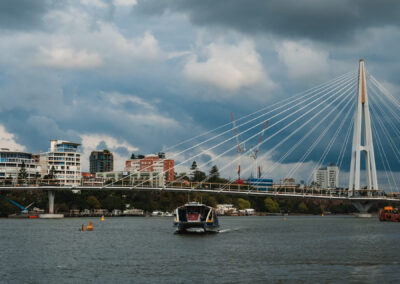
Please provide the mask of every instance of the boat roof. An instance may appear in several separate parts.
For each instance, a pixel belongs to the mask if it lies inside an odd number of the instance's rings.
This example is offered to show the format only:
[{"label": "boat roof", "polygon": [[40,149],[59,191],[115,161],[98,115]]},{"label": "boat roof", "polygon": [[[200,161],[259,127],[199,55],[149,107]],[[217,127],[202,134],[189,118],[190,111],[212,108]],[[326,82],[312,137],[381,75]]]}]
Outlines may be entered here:
[{"label": "boat roof", "polygon": [[178,207],[179,208],[190,206],[204,207],[211,208],[212,208],[212,207],[202,204],[198,202],[189,202],[183,205]]}]

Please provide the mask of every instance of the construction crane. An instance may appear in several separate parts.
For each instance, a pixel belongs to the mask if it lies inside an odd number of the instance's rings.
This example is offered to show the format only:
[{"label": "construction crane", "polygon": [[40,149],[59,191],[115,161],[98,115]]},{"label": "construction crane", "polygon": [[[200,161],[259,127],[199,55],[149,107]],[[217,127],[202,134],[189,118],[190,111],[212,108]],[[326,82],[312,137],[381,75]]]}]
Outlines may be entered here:
[{"label": "construction crane", "polygon": [[244,144],[242,148],[240,141],[239,142],[239,137],[237,129],[236,124],[233,113],[231,111],[231,116],[233,127],[233,128],[235,135],[237,145],[238,161],[238,172],[237,170],[238,176],[237,183],[243,183],[243,182],[240,177],[241,166],[240,165],[240,156],[241,152],[245,150]]},{"label": "construction crane", "polygon": [[27,214],[29,213],[28,208],[34,204],[34,202],[33,202],[27,206],[25,207],[10,199],[2,195],[1,196],[0,194],[1,198],[7,199],[6,200],[15,205],[21,209],[20,215]]},{"label": "construction crane", "polygon": [[257,157],[259,150],[260,145],[263,139],[264,133],[266,129],[268,124],[268,120],[266,120],[265,125],[264,123],[263,129],[261,132],[261,134],[257,145],[254,151],[251,155],[251,156],[254,160],[255,168],[255,177],[257,176],[259,179],[261,176],[261,169],[260,165],[257,165]]}]

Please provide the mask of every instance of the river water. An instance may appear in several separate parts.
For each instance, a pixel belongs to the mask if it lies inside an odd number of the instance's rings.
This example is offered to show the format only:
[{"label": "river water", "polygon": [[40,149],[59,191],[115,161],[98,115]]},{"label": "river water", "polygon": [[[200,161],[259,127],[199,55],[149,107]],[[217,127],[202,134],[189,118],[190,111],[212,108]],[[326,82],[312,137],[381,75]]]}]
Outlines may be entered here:
[{"label": "river water", "polygon": [[[345,282],[368,283],[400,283],[400,223],[379,222],[377,218],[361,219],[353,217],[319,216],[290,216],[286,217],[272,217],[220,217],[221,233],[208,235],[178,235],[173,233],[172,218],[159,217],[106,218],[105,222],[97,218],[66,218],[62,220],[33,220],[0,219],[0,251],[1,255],[0,276],[0,283],[264,283],[285,282],[341,283]],[[80,232],[79,227],[93,221],[94,232]]]}]

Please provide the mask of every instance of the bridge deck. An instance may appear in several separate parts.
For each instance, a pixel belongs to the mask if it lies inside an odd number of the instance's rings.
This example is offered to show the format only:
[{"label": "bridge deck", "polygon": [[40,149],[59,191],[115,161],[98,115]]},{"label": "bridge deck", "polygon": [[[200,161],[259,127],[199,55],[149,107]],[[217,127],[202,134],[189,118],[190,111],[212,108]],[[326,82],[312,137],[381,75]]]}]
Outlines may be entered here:
[{"label": "bridge deck", "polygon": [[117,191],[145,191],[186,192],[217,194],[243,195],[256,196],[260,196],[282,198],[297,198],[312,199],[335,200],[364,201],[373,201],[400,202],[400,198],[386,196],[384,192],[380,192],[380,195],[366,196],[348,196],[348,190],[329,189],[323,190],[314,190],[310,189],[306,190],[297,190],[293,189],[289,190],[272,190],[274,191],[261,190],[246,188],[248,189],[235,188],[237,189],[219,187],[211,189],[210,188],[180,187],[162,187],[140,186],[75,186],[71,187],[59,186],[6,186],[0,187],[0,192],[7,191],[37,191],[41,190],[48,191],[66,191],[70,190],[75,191],[95,191],[104,190],[108,191],[112,190]]}]

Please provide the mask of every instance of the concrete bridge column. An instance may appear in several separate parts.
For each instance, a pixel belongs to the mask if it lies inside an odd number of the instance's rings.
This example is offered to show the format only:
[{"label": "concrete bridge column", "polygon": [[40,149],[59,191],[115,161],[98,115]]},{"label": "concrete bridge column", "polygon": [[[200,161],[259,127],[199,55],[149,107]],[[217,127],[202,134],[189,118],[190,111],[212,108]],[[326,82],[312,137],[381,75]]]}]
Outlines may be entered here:
[{"label": "concrete bridge column", "polygon": [[53,190],[49,190],[47,191],[48,195],[48,213],[46,214],[41,214],[40,213],[39,218],[50,219],[55,219],[64,218],[64,215],[62,214],[54,214],[54,205],[55,191]]},{"label": "concrete bridge column", "polygon": [[54,214],[54,204],[55,192],[53,191],[48,191],[48,195],[49,209],[49,214]]},{"label": "concrete bridge column", "polygon": [[371,207],[374,204],[371,202],[367,202],[356,201],[352,202],[353,206],[360,212],[358,216],[358,217],[365,218],[371,218],[372,216],[368,211]]}]

